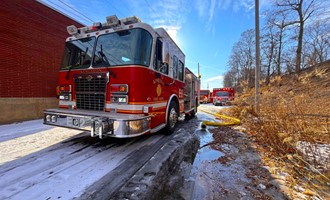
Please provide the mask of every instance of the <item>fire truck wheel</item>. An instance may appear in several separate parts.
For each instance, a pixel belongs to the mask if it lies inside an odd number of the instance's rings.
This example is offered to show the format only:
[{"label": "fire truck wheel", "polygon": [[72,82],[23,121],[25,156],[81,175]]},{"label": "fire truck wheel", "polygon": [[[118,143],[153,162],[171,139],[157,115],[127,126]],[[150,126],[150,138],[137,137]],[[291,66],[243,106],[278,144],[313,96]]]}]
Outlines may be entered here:
[{"label": "fire truck wheel", "polygon": [[198,107],[197,102],[193,111],[191,111],[191,118],[195,117],[196,114],[198,110],[197,109],[197,105]]},{"label": "fire truck wheel", "polygon": [[164,134],[169,135],[173,133],[175,128],[175,126],[178,120],[178,109],[176,103],[173,101],[171,101],[167,118],[167,123],[164,129]]}]

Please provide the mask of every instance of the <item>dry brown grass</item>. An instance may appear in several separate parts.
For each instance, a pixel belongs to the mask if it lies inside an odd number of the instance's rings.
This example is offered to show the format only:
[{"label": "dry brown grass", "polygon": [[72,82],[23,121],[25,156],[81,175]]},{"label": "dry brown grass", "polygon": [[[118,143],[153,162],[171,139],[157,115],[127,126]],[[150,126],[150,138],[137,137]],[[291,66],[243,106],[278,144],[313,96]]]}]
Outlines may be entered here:
[{"label": "dry brown grass", "polygon": [[321,193],[330,189],[330,149],[328,153],[321,152],[325,149],[315,148],[317,147],[330,145],[330,64],[304,71],[300,76],[290,75],[276,77],[272,79],[270,85],[261,87],[261,99],[260,112],[257,113],[254,108],[254,90],[247,90],[236,99],[235,106],[225,112],[230,112],[230,115],[240,118],[248,133],[252,135],[259,144],[274,156],[280,159],[285,165],[290,164],[292,170],[300,179],[294,181],[304,180],[304,182],[314,186],[314,189]]}]

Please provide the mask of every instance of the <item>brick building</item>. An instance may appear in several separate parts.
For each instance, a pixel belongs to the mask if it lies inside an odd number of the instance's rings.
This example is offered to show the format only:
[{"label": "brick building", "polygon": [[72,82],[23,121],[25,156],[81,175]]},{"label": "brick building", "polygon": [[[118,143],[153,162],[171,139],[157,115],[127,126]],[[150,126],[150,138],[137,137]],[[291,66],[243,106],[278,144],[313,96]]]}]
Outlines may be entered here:
[{"label": "brick building", "polygon": [[12,0],[10,1],[3,1],[0,7],[0,64],[0,124],[38,118],[42,117],[42,112],[45,108],[56,107],[57,105],[56,93],[55,89],[58,81],[58,72],[61,60],[65,40],[68,35],[66,27],[73,24],[79,27],[83,25],[35,0]]}]

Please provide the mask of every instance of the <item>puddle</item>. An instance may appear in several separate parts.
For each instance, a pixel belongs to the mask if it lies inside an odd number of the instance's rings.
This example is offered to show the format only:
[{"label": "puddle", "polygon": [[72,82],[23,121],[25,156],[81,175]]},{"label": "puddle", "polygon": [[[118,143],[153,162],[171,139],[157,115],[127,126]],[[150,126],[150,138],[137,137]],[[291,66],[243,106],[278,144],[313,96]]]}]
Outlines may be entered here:
[{"label": "puddle", "polygon": [[[199,149],[194,161],[193,165],[193,169],[197,168],[200,166],[202,162],[206,161],[210,161],[215,160],[224,155],[222,152],[210,148],[210,146],[206,146],[200,149]],[[196,134],[200,136],[200,147],[201,147],[208,143],[213,141],[213,138],[211,133],[206,129],[207,130],[198,130],[197,129]]]},{"label": "puddle", "polygon": [[[218,161],[214,162],[213,161],[225,156],[228,154],[234,154],[239,152],[238,148],[230,144],[218,144],[221,151],[213,149],[209,146],[205,146],[199,150],[194,161],[190,174],[185,183],[185,190],[186,188],[184,199],[198,200],[201,199],[213,199],[213,197],[218,195],[219,188],[225,186],[226,189],[223,189],[223,191],[242,191],[242,194],[228,194],[229,199],[237,199],[237,197],[247,197],[248,200],[251,197],[247,195],[247,190],[243,187],[250,184],[248,180],[245,175],[245,167],[238,163],[230,163],[230,165],[224,164],[219,163]],[[213,141],[212,133],[207,130],[197,130],[196,133],[200,138],[200,145],[201,147]]]},{"label": "puddle", "polygon": [[211,133],[206,129],[207,130],[196,130],[196,134],[200,137],[200,147],[204,147],[198,150],[198,151],[193,164],[192,165],[191,170],[188,176],[186,174],[183,190],[181,191],[184,198],[185,199],[201,199],[198,197],[202,197],[205,195],[203,190],[197,182],[198,177],[197,177],[203,167],[204,163],[209,163],[225,155],[221,152],[213,149],[210,146],[203,146],[206,144],[213,141],[213,138]]}]

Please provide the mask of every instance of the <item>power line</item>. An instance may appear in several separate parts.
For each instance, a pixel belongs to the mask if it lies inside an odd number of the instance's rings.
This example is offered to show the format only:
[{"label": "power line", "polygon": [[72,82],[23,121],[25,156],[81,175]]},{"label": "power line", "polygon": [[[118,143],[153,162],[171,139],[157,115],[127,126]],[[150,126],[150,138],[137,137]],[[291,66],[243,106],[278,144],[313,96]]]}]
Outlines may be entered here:
[{"label": "power line", "polygon": [[126,4],[122,2],[124,1],[119,1],[124,4],[122,7],[124,7],[128,12],[128,14],[129,12],[132,17],[134,14],[128,6],[129,5],[125,5]]},{"label": "power line", "polygon": [[[46,3],[48,3],[48,5],[52,4],[54,6],[51,8],[56,9],[56,11],[69,16],[69,15],[65,13],[65,12],[69,13],[70,13],[75,16],[76,19],[74,20],[81,20],[81,22],[87,20],[83,18],[75,13],[71,12],[64,7],[60,6],[61,5],[56,4],[53,2],[49,0],[45,1],[46,0],[42,0]],[[62,11],[66,11],[64,12]]]},{"label": "power line", "polygon": [[[18,8],[21,7],[23,9],[27,10],[36,15],[40,17],[44,20],[44,22],[50,21],[54,23],[48,23],[49,25],[55,27],[53,28],[59,31],[64,31],[64,30],[59,28],[60,25],[60,27],[65,27],[65,25],[61,24],[54,20],[30,9],[31,8],[28,8],[22,5],[16,4]],[[51,35],[55,36],[60,38],[58,34],[49,32],[46,32],[42,30],[38,30],[41,32]],[[36,21],[36,18],[33,18],[30,20],[35,21]],[[55,26],[57,25],[55,24],[59,25],[59,26]]]},{"label": "power line", "polygon": [[148,1],[146,0],[145,1],[148,6],[157,17],[157,14],[156,13],[150,5]]},{"label": "power line", "polygon": [[62,3],[73,10],[81,15],[93,23],[94,23],[94,21],[85,15],[80,12],[69,5],[61,0],[57,0]]},{"label": "power line", "polygon": [[114,6],[110,1],[106,0],[106,2],[110,4],[111,5],[113,6],[112,7],[116,10],[121,14],[122,14],[124,18],[125,16],[119,9],[118,10],[116,6]]}]

